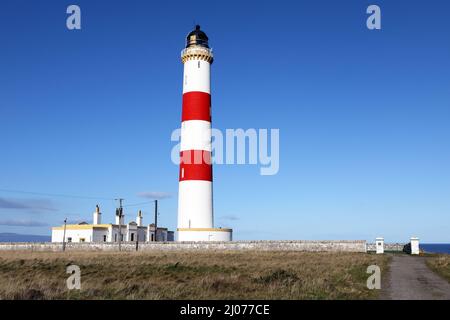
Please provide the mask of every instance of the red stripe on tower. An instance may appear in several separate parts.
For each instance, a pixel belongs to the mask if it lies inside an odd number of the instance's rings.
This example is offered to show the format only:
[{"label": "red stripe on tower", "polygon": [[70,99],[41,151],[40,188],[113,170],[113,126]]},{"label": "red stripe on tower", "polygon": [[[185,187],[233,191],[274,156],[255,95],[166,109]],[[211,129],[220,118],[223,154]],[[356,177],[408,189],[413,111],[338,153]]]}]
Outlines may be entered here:
[{"label": "red stripe on tower", "polygon": [[211,154],[209,151],[199,150],[189,150],[180,152],[180,170],[179,181],[192,180],[197,180],[212,181],[212,175]]},{"label": "red stripe on tower", "polygon": [[194,91],[183,93],[182,110],[182,121],[195,120],[200,120],[207,121],[211,122],[211,97],[209,93]]}]

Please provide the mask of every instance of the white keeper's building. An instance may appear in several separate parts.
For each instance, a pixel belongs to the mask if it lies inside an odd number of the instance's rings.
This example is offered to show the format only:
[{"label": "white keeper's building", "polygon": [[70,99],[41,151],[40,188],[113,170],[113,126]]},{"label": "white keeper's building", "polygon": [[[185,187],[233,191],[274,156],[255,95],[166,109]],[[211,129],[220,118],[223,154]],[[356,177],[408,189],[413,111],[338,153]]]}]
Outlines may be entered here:
[{"label": "white keeper's building", "polygon": [[[65,242],[118,242],[120,234],[122,242],[140,242],[155,241],[155,227],[153,223],[146,226],[143,225],[143,216],[140,210],[135,221],[131,221],[125,225],[123,214],[120,218],[116,213],[116,219],[115,224],[101,224],[101,213],[98,204],[93,215],[93,224],[82,222],[78,224],[69,224],[52,228],[52,242],[63,242],[65,228]],[[157,227],[157,241],[174,241],[174,232],[165,228]],[[119,234],[119,225],[122,231]]]}]

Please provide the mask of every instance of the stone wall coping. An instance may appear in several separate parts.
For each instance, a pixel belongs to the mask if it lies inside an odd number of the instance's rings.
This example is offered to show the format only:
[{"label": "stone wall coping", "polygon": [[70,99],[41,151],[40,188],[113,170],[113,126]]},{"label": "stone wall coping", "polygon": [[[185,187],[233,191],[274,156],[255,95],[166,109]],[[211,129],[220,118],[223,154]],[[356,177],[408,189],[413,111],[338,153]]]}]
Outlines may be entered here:
[{"label": "stone wall coping", "polygon": [[[282,244],[297,243],[301,244],[302,243],[309,244],[307,243],[316,244],[328,244],[351,243],[364,243],[371,244],[364,240],[241,240],[237,241],[201,241],[197,242],[195,241],[169,241],[163,242],[164,241],[153,242],[139,242],[139,245],[144,245],[173,244],[177,245],[186,244],[267,244],[278,243]],[[0,242],[0,246],[13,245],[61,245],[63,242]],[[118,242],[66,242],[66,245],[78,245],[82,246],[99,245],[118,245]],[[135,245],[137,242],[122,241],[121,244],[125,244],[129,245],[131,244]]]}]

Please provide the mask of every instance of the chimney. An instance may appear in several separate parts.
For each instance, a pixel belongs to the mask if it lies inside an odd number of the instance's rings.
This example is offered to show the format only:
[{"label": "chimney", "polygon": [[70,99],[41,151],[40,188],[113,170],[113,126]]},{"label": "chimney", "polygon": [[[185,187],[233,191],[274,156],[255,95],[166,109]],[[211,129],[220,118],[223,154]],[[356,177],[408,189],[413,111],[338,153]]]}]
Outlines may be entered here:
[{"label": "chimney", "polygon": [[141,210],[139,210],[136,221],[137,225],[138,226],[142,226],[143,218]]},{"label": "chimney", "polygon": [[120,212],[118,211],[122,209],[116,209],[116,213],[115,222],[116,225],[124,225],[124,216],[123,211],[121,216],[121,218],[119,214]]},{"label": "chimney", "polygon": [[100,210],[99,205],[96,205],[96,209],[94,213],[93,214],[93,224],[96,225],[101,224],[101,214]]}]

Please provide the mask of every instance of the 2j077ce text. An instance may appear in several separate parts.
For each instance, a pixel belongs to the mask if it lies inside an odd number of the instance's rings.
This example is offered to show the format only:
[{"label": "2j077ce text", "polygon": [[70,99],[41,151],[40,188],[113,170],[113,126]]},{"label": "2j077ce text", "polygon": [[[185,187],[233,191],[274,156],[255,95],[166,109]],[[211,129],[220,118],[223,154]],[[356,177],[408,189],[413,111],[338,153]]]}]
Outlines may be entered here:
[{"label": "2j077ce text", "polygon": [[226,304],[223,308],[219,308],[211,306],[196,306],[188,304],[189,305],[181,307],[180,312],[181,315],[205,315],[209,318],[215,313],[220,313],[226,316],[233,317],[239,315],[262,315],[260,316],[270,315],[270,305],[266,304],[265,305],[243,304]]}]

